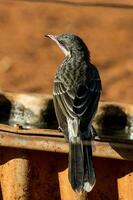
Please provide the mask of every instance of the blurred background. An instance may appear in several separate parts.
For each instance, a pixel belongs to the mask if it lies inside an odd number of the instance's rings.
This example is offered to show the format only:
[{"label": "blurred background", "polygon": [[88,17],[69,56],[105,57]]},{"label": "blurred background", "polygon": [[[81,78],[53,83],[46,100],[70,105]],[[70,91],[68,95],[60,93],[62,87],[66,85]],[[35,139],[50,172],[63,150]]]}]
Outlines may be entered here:
[{"label": "blurred background", "polygon": [[62,0],[58,1],[32,0],[0,0],[0,89],[3,90],[15,92],[27,92],[44,93],[52,94],[52,84],[57,67],[62,61],[64,56],[58,47],[51,41],[43,36],[47,34],[59,34],[69,32],[79,35],[85,42],[89,48],[91,53],[91,62],[96,65],[99,70],[102,79],[103,91],[101,100],[108,101],[115,101],[129,103],[133,103],[133,31],[133,5],[132,0],[122,1],[117,0],[107,1],[103,0],[91,1]]}]

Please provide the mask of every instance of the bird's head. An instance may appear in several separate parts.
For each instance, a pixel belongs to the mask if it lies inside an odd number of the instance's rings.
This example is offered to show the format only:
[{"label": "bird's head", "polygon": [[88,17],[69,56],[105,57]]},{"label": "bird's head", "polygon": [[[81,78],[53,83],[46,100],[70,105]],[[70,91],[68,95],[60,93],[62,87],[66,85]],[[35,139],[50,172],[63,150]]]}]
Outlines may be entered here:
[{"label": "bird's head", "polygon": [[87,47],[83,41],[79,36],[73,34],[67,33],[59,35],[47,35],[45,36],[50,38],[57,43],[57,44],[61,49],[65,55],[66,56],[70,56],[73,52],[76,53],[76,52],[79,53],[83,53],[87,55],[88,57],[89,53],[88,49]]}]

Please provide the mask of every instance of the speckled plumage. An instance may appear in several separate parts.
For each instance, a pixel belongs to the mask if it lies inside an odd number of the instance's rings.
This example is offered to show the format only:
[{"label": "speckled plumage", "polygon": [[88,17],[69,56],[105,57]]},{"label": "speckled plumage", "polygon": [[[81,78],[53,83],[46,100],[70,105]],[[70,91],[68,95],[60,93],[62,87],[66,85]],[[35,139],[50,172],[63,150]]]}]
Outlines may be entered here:
[{"label": "speckled plumage", "polygon": [[85,44],[82,39],[75,35],[71,34],[64,34],[55,36],[47,35],[56,42],[66,55],[64,60],[57,70],[54,81],[53,96],[55,109],[60,129],[64,132],[65,137],[69,143],[69,179],[73,189],[76,191],[91,191],[95,183],[95,175],[92,162],[92,152],[91,145],[87,146],[83,145],[83,140],[91,141],[92,135],[92,130],[91,123],[97,108],[101,90],[101,82],[98,71],[95,66],[90,63],[90,54]]},{"label": "speckled plumage", "polygon": [[[88,65],[89,61],[89,52],[82,40],[79,37],[76,42],[75,40],[75,36],[74,38],[72,34],[71,36],[71,41],[69,41],[73,44],[68,47],[69,48],[71,49],[71,55],[66,57],[63,62],[58,69],[55,77],[55,81],[62,81],[67,87],[71,87],[73,85],[78,85],[78,84],[81,80],[81,75],[82,76],[84,76],[84,77],[82,77],[84,80],[85,75],[86,66]],[[60,38],[63,38],[64,41],[65,34],[61,36],[59,36],[58,42],[59,41],[63,42],[62,41]],[[66,39],[67,41],[67,38]]]}]

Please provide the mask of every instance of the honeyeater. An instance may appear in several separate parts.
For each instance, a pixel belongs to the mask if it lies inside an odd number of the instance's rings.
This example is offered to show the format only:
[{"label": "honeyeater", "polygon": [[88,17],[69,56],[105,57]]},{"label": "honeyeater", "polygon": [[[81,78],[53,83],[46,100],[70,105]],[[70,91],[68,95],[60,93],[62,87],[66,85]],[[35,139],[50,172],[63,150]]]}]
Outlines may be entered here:
[{"label": "honeyeater", "polygon": [[69,33],[57,35],[45,35],[52,39],[61,49],[64,53],[65,57],[63,61],[58,68],[54,79],[53,92],[53,98],[55,110],[60,130],[64,133],[66,139],[69,143],[69,152],[68,177],[72,187],[74,191],[80,192],[87,191],[87,192],[91,191],[94,185],[96,180],[93,166],[92,157],[92,148],[91,143],[93,135],[94,129],[92,126],[92,120],[95,114],[97,109],[101,91],[101,82],[99,74],[97,69],[90,61],[90,53],[86,45],[80,37],[76,35]]}]

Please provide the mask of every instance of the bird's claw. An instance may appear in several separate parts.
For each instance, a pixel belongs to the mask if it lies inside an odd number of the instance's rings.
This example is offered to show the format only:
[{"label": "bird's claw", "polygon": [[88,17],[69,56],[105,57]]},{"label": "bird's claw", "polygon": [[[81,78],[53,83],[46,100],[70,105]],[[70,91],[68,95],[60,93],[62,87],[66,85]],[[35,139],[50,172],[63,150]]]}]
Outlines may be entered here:
[{"label": "bird's claw", "polygon": [[64,132],[63,131],[61,127],[58,127],[58,131],[60,132]]}]

